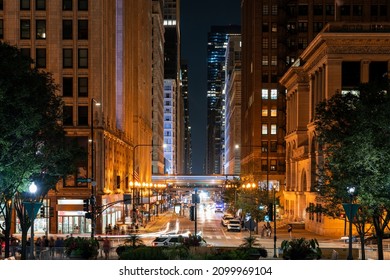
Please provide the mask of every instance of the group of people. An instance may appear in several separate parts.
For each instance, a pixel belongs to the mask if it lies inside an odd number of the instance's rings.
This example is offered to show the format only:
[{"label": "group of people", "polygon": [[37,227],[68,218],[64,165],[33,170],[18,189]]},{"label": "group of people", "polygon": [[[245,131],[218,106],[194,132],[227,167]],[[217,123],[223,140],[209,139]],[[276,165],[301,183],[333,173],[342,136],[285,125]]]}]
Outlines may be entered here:
[{"label": "group of people", "polygon": [[[261,237],[271,237],[272,233],[272,228],[270,222],[267,222],[265,225],[264,223],[261,232]],[[290,237],[291,239],[292,237],[292,226],[290,223],[287,227],[287,231]]]}]

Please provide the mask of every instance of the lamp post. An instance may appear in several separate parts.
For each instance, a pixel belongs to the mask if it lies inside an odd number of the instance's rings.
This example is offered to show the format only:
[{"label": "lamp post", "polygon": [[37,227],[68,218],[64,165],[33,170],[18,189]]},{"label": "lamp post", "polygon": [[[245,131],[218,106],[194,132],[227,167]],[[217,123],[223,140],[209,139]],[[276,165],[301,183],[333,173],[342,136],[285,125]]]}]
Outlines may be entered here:
[{"label": "lamp post", "polygon": [[277,258],[276,249],[277,236],[276,233],[277,230],[276,225],[276,185],[274,184],[272,188],[273,188],[273,213],[274,231],[274,253],[273,257],[276,258]]},{"label": "lamp post", "polygon": [[91,97],[90,106],[90,119],[91,125],[90,123],[91,145],[91,197],[90,201],[91,207],[91,238],[94,238],[96,229],[96,212],[95,214],[96,206],[96,191],[95,170],[95,163],[94,132],[94,124],[93,109],[93,105],[99,106],[101,105],[96,99],[92,98]]},{"label": "lamp post", "polygon": [[165,147],[165,143],[164,145],[146,144],[138,144],[134,146],[133,147],[133,155],[132,162],[133,160],[132,173],[132,182],[130,183],[132,187],[133,198],[132,200],[133,204],[132,215],[132,222],[135,223],[136,221],[136,207],[135,190],[137,183],[136,185],[135,174],[135,167],[136,159],[135,161],[136,149],[139,147],[150,147],[161,146]]},{"label": "lamp post", "polygon": [[350,197],[350,203],[344,203],[342,204],[343,206],[349,221],[349,247],[347,260],[353,260],[352,249],[352,224],[354,216],[355,216],[360,205],[359,204],[355,204],[354,205],[353,200],[355,193],[355,186],[354,188],[353,186],[348,188],[348,193]]}]

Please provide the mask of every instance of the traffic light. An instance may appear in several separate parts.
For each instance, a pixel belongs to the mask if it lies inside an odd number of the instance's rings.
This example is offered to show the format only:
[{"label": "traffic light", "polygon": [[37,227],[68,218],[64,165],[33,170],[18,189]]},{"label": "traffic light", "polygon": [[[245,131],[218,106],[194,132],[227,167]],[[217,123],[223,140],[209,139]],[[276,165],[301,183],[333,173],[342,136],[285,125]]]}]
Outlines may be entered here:
[{"label": "traffic light", "polygon": [[45,206],[42,206],[40,209],[40,217],[45,217]]},{"label": "traffic light", "polygon": [[189,208],[190,212],[190,220],[193,221],[195,220],[195,206],[190,206],[190,210]]},{"label": "traffic light", "polygon": [[84,199],[83,202],[83,211],[88,212],[89,210],[89,199]]},{"label": "traffic light", "polygon": [[269,203],[267,210],[267,214],[269,219],[269,221],[273,221],[273,203]]}]

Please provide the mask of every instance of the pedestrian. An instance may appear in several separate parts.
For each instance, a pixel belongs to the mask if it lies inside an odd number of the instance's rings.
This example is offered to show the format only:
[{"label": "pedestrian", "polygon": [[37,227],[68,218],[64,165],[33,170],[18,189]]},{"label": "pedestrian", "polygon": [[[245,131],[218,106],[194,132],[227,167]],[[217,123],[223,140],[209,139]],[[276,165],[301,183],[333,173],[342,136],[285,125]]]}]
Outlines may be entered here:
[{"label": "pedestrian", "polygon": [[111,244],[109,239],[106,237],[108,236],[106,236],[103,242],[103,249],[105,256],[106,261],[109,257],[109,253],[111,248]]},{"label": "pedestrian", "polygon": [[292,238],[292,225],[290,224],[289,223],[288,228],[289,237]]},{"label": "pedestrian", "polygon": [[53,236],[51,236],[49,240],[49,245],[50,255],[53,259],[54,257],[55,241],[55,240]]}]

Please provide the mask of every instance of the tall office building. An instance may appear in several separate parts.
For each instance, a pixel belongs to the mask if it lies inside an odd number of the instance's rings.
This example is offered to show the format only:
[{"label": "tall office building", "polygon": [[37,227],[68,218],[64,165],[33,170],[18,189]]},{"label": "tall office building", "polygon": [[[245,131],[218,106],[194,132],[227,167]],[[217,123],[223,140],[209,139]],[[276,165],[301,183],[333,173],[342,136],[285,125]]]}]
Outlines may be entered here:
[{"label": "tall office building", "polygon": [[[353,0],[334,1],[336,0],[304,1],[242,0],[242,107],[241,168],[242,178],[254,181],[268,189],[274,187],[278,190],[285,191],[292,190],[296,191],[295,187],[301,179],[301,174],[287,172],[290,179],[286,180],[286,99],[285,88],[279,84],[279,80],[326,24],[333,21],[354,22],[388,21],[390,16],[388,1],[382,0],[375,1]],[[291,150],[292,155],[288,155],[288,165],[293,165],[301,154],[301,150]],[[305,214],[305,209],[301,207],[298,211],[300,217]],[[303,201],[305,196],[299,196],[299,200]]]},{"label": "tall office building", "polygon": [[225,96],[225,110],[224,117],[225,121],[224,154],[225,152],[224,161],[224,174],[231,174],[240,175],[240,151],[239,146],[241,142],[241,35],[230,35],[228,41],[225,58],[226,56],[225,65],[226,69],[225,74],[225,90],[224,88]]},{"label": "tall office building", "polygon": [[[72,174],[58,184],[55,191],[50,191],[44,202],[46,206],[54,207],[54,215],[47,226],[45,218],[36,223],[42,227],[36,227],[37,232],[42,231],[44,226],[49,228],[49,233],[82,233],[91,232],[92,227],[91,220],[85,218],[83,207],[83,199],[90,198],[92,192],[96,194],[97,210],[106,205],[123,199],[126,194],[137,196],[138,191],[130,187],[130,183],[149,183],[151,179],[151,169],[152,163],[150,154],[152,142],[152,20],[152,1],[136,0],[96,0],[92,1],[84,0],[0,0],[0,39],[20,48],[23,54],[31,56],[37,67],[53,74],[54,81],[60,86],[59,93],[63,98],[64,126],[68,137],[74,137],[89,154],[79,165],[77,174]],[[98,215],[96,233],[103,233],[106,225],[129,221],[129,208],[119,202]],[[137,216],[137,221],[144,221],[144,213],[150,212],[150,203],[146,204],[142,196],[132,200]],[[14,230],[19,229],[16,222]]]},{"label": "tall office building", "polygon": [[192,174],[192,149],[191,134],[190,111],[189,101],[188,82],[188,65],[186,61],[182,60],[181,67],[181,83],[182,81],[181,91],[183,99],[184,113],[184,174]]},{"label": "tall office building", "polygon": [[[184,110],[183,99],[181,93],[180,59],[181,55],[180,38],[180,0],[164,0],[164,26],[165,30],[164,39],[164,77],[167,81],[163,84],[169,83],[176,92],[172,94],[176,99],[172,102],[176,103],[173,109],[175,111],[173,115],[176,119],[174,121],[174,125],[172,133],[175,138],[173,149],[174,153],[165,149],[165,156],[174,157],[170,159],[170,174],[180,174],[184,173]],[[167,143],[168,139],[164,137],[165,145],[172,145],[172,143]]]},{"label": "tall office building", "polygon": [[240,34],[240,26],[230,25],[232,26],[212,26],[208,35],[207,58],[207,140],[206,163],[206,174],[220,174],[223,172],[224,140],[224,119],[223,114],[224,98],[225,66],[225,56],[229,35],[234,34]]}]

